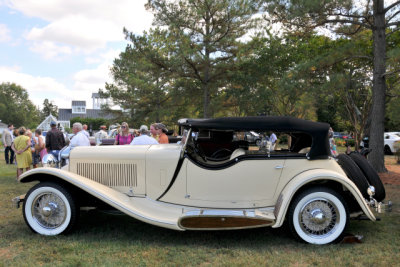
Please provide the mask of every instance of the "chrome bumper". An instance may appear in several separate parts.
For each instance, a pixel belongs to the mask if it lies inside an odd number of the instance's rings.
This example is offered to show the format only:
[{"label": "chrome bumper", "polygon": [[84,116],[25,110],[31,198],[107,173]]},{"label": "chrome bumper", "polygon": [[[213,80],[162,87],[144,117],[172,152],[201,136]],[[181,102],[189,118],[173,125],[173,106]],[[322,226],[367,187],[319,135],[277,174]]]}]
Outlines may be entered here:
[{"label": "chrome bumper", "polygon": [[388,201],[387,203],[383,202],[377,202],[375,199],[371,198],[368,202],[367,200],[368,205],[377,213],[379,214],[391,212],[392,210],[392,201]]},{"label": "chrome bumper", "polygon": [[18,196],[12,199],[13,207],[17,209],[20,207],[20,203],[24,201],[25,195],[20,195],[22,196]]},{"label": "chrome bumper", "polygon": [[369,207],[375,210],[378,214],[390,212],[392,211],[392,202],[390,201],[386,202],[388,203],[380,202],[379,202],[375,199],[373,197],[375,194],[375,187],[370,185],[367,191],[367,192],[370,198],[368,201],[366,198],[366,201]]}]

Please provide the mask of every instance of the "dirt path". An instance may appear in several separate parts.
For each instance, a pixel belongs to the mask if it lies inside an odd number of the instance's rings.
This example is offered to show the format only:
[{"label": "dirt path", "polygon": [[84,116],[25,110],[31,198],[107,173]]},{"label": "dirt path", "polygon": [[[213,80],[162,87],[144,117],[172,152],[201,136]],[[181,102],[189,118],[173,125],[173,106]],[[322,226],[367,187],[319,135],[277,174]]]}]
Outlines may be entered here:
[{"label": "dirt path", "polygon": [[386,167],[388,171],[387,173],[379,173],[379,175],[383,183],[386,184],[400,185],[400,164],[395,164],[397,165],[386,165]]}]

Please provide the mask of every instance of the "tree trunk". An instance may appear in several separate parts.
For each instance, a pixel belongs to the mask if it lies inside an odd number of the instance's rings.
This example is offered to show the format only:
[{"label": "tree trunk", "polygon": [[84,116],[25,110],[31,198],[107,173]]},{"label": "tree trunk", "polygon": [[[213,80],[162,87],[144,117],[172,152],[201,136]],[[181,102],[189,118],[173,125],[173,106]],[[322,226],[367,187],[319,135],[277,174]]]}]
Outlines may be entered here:
[{"label": "tree trunk", "polygon": [[203,112],[204,112],[203,116],[204,118],[208,118],[209,116],[208,112],[209,114],[208,108],[209,110],[210,95],[208,85],[210,84],[206,83],[203,83],[203,94],[204,92],[203,99],[204,103],[203,104]]},{"label": "tree trunk", "polygon": [[386,85],[386,81],[383,74],[386,72],[386,47],[385,24],[384,0],[374,0],[373,3],[374,21],[373,36],[373,50],[374,56],[373,85],[372,108],[371,118],[370,139],[370,147],[372,150],[369,156],[369,160],[370,162],[377,172],[384,172],[386,171],[384,163],[384,129],[385,107]]}]

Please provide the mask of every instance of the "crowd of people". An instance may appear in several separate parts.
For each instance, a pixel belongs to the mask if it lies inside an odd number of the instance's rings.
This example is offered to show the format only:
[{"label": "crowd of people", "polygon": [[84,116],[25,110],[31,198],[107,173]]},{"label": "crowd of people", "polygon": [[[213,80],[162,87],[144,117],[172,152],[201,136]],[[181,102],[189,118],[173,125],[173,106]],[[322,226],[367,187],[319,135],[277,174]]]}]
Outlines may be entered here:
[{"label": "crowd of people", "polygon": [[[53,121],[49,123],[51,128],[44,137],[41,130],[37,129],[33,132],[23,126],[17,129],[14,128],[13,124],[9,124],[7,129],[4,131],[2,140],[5,150],[5,160],[6,164],[17,164],[17,178],[26,170],[38,167],[41,161],[46,154],[51,154],[55,157],[58,158],[60,152],[63,147],[68,146],[72,149],[78,146],[90,146],[90,136],[87,130],[87,126],[77,122],[73,124],[72,131],[74,135],[71,139],[57,128],[57,123]],[[169,142],[166,134],[168,131],[165,125],[161,123],[155,123],[150,125],[150,132],[146,125],[141,125],[139,130],[130,130],[128,123],[123,122],[117,130],[117,134],[115,136],[114,145],[138,145],[161,144],[168,144]],[[102,140],[110,138],[107,132],[106,126],[102,125],[94,137],[96,144],[101,144]]]}]

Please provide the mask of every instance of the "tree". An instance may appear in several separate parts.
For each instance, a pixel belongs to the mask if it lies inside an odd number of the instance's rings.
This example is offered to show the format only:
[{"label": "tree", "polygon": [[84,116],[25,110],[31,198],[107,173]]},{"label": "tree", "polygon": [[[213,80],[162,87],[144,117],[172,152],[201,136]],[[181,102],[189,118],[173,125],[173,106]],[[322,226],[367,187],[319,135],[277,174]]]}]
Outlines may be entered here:
[{"label": "tree", "polygon": [[52,115],[56,117],[58,117],[58,108],[54,103],[53,105],[53,101],[50,101],[46,98],[43,103],[43,107],[41,111],[41,120],[43,120],[50,115]]},{"label": "tree", "polygon": [[270,33],[267,37],[252,41],[256,47],[251,55],[242,61],[239,67],[240,71],[236,72],[227,91],[227,95],[231,103],[239,105],[241,110],[248,115],[273,115],[290,116],[302,118],[315,119],[315,113],[314,102],[312,98],[315,82],[310,75],[304,76],[309,73],[308,67],[301,68],[307,62],[320,54],[323,47],[323,37],[313,36],[309,36],[301,38],[292,35],[276,36]]},{"label": "tree", "polygon": [[186,83],[192,85],[189,89],[192,95],[202,95],[203,108],[202,112],[204,117],[209,117],[213,115],[212,102],[217,95],[220,87],[228,78],[229,71],[235,68],[235,61],[239,55],[243,44],[240,40],[256,25],[254,16],[259,10],[259,1],[241,0],[234,1],[224,0],[219,1],[207,0],[183,0],[179,1],[149,0],[146,7],[154,13],[154,24],[166,30],[157,30],[152,33],[157,33],[160,43],[165,42],[166,53],[160,55],[142,42],[142,37],[130,33],[129,38],[137,49],[151,62],[161,70],[169,72],[176,79],[184,79]]},{"label": "tree", "polygon": [[400,70],[398,68],[387,72],[387,56],[386,37],[386,30],[391,29],[398,30],[400,25],[400,1],[395,1],[385,7],[384,0],[369,0],[361,4],[357,1],[347,0],[330,0],[322,1],[306,0],[302,1],[292,0],[265,0],[267,9],[270,17],[273,21],[278,21],[298,31],[300,28],[306,29],[324,26],[330,27],[335,33],[350,35],[364,29],[372,30],[373,50],[373,75],[371,123],[370,136],[370,146],[373,150],[370,154],[369,159],[375,169],[379,172],[385,171],[384,160],[384,144],[383,140],[386,96],[386,91],[387,87],[386,80],[389,75],[397,74]]},{"label": "tree", "polygon": [[2,121],[7,124],[10,123],[17,127],[24,126],[28,128],[35,128],[39,122],[39,112],[33,103],[29,100],[29,96],[26,90],[20,86],[13,83],[0,83],[0,117]]},{"label": "tree", "polygon": [[[124,111],[117,116],[120,121],[123,120],[131,124],[160,122],[169,123],[177,120],[176,116],[179,112],[180,106],[186,106],[182,104],[182,94],[178,80],[172,76],[170,72],[159,68],[150,61],[144,55],[139,48],[146,48],[148,53],[156,54],[162,56],[166,54],[165,43],[158,38],[160,32],[156,29],[144,34],[133,43],[128,45],[125,49],[114,62],[111,72],[114,79],[113,84],[106,84],[105,90],[100,91],[101,95],[105,97],[111,97],[114,103],[120,106]],[[130,33],[126,32],[127,36]]]},{"label": "tree", "polygon": [[[373,53],[368,45],[369,33],[365,31],[352,36],[351,39],[345,38],[340,38],[333,40],[327,39],[327,46],[320,55],[307,61],[307,68],[311,68],[310,77],[322,77],[319,82],[315,95],[316,99],[320,100],[327,96],[337,106],[333,109],[340,116],[340,120],[347,122],[346,129],[353,132],[356,140],[356,148],[358,147],[365,130],[370,114],[372,91],[372,81],[370,77],[372,72],[372,66],[369,55]],[[316,105],[323,106],[323,102]]]}]

